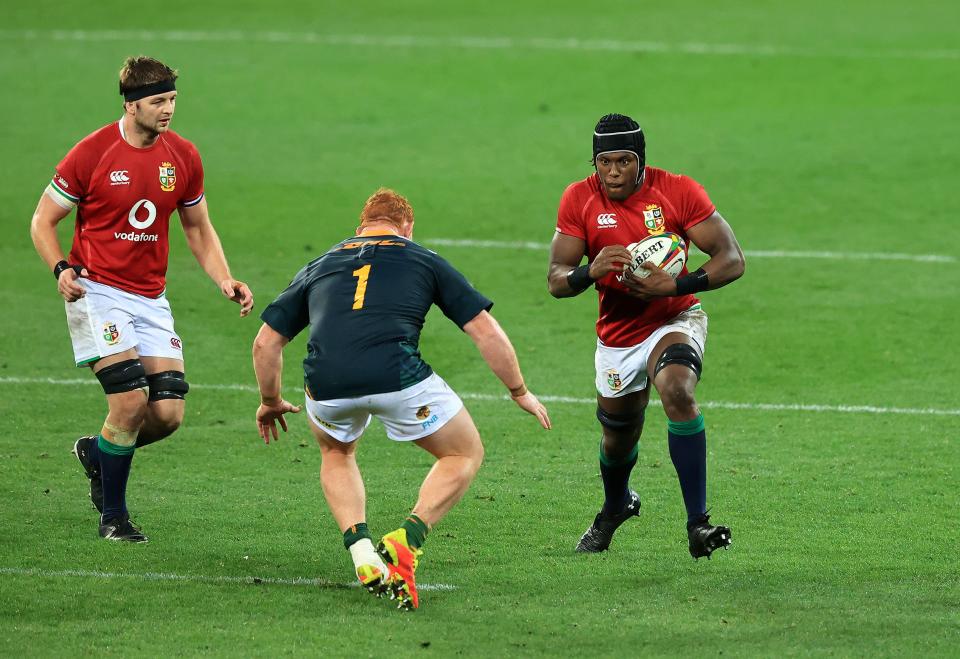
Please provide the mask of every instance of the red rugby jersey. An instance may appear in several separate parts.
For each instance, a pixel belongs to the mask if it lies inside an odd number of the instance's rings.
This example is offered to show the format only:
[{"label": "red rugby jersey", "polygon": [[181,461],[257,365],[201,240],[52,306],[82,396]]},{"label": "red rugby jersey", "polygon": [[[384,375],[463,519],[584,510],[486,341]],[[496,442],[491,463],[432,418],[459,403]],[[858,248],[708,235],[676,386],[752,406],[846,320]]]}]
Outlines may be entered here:
[{"label": "red rugby jersey", "polygon": [[171,131],[162,134],[151,147],[137,148],[127,143],[122,135],[122,120],[110,124],[89,135],[72,148],[57,167],[51,186],[54,191],[77,206],[75,233],[68,261],[86,266],[91,280],[154,299],[164,292],[169,249],[168,234],[170,214],[177,208],[197,205],[203,197],[203,170],[199,153],[193,144]]},{"label": "red rugby jersey", "polygon": [[[621,203],[608,198],[596,173],[567,187],[561,198],[556,231],[585,240],[588,259],[592,262],[603,247],[611,245],[626,246],[649,236],[667,232],[679,234],[689,245],[686,230],[711,216],[716,209],[702,186],[691,178],[646,166],[643,186]],[[657,298],[646,301],[629,296],[612,273],[596,282],[599,298],[599,316],[596,326],[599,339],[605,345],[613,347],[627,347],[639,344],[664,323],[699,301],[693,295]]]}]

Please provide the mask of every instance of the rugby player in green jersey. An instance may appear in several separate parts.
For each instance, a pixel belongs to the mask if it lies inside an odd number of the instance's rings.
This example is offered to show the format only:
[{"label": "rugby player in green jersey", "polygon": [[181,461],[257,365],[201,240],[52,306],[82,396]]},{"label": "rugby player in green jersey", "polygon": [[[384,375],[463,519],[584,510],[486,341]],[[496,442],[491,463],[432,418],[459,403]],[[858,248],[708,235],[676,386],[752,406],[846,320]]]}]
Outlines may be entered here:
[{"label": "rugby player in green jersey", "polygon": [[[414,215],[408,200],[391,190],[380,189],[365,202],[356,234],[305,266],[261,316],[264,323],[253,345],[253,360],[262,400],[256,415],[259,434],[267,442],[278,437],[276,422],[286,431],[285,413],[301,411],[281,396],[282,347],[309,327],[305,372],[306,410],[322,454],[320,476],[324,494],[353,559],[358,579],[369,592],[398,599],[401,608],[418,608],[415,571],[426,534],[460,500],[480,466],[484,451],[477,429],[459,397],[422,359],[417,345],[426,314],[434,303],[475,342],[484,360],[510,392],[511,399],[548,429],[552,426],[545,408],[525,385],[512,344],[489,311],[493,303],[473,288],[457,270],[435,253],[412,241]],[[356,444],[374,415],[381,420],[391,440],[415,443],[438,459],[422,484],[416,504],[401,527],[385,535],[375,549],[366,524],[364,483],[355,459]]]}]

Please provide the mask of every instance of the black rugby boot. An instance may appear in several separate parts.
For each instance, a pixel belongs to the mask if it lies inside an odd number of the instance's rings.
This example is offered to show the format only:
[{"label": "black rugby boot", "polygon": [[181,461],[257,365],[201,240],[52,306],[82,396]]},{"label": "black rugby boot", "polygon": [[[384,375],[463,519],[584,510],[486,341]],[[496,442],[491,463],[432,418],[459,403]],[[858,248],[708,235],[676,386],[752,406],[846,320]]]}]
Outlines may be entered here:
[{"label": "black rugby boot", "polygon": [[609,548],[614,533],[628,518],[640,515],[640,499],[636,491],[630,490],[628,504],[621,513],[614,515],[605,515],[602,509],[597,515],[593,523],[582,536],[576,547],[577,552],[593,553],[605,551]]},{"label": "black rugby boot", "polygon": [[731,545],[732,537],[730,528],[723,526],[714,526],[709,523],[709,515],[705,514],[701,519],[688,525],[689,550],[692,557],[698,559],[705,556],[709,559],[712,553],[719,548],[725,549]]},{"label": "black rugby boot", "polygon": [[91,455],[92,444],[98,441],[97,436],[85,436],[78,439],[75,443],[73,451],[83,468],[86,475],[90,482],[90,499],[98,511],[102,513],[103,505],[103,490],[99,462],[93,459]]},{"label": "black rugby boot", "polygon": [[148,542],[148,538],[142,532],[130,522],[129,515],[125,513],[121,516],[106,520],[101,519],[99,529],[99,533],[102,538],[115,541],[123,541],[135,543],[144,543]]}]

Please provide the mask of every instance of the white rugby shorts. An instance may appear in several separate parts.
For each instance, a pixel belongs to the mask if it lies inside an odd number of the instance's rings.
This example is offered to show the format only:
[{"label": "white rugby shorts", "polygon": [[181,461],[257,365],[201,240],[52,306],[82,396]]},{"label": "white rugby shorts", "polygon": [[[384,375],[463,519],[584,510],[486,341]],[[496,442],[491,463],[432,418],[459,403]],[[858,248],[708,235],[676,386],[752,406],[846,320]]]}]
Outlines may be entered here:
[{"label": "white rugby shorts", "polygon": [[440,376],[434,373],[422,381],[399,391],[347,398],[316,401],[307,396],[305,405],[308,417],[316,426],[341,443],[350,443],[359,438],[375,416],[383,423],[388,437],[396,441],[409,441],[421,439],[434,433],[452,419],[463,407],[462,401]]},{"label": "white rugby shorts", "polygon": [[164,357],[183,360],[181,339],[175,332],[170,305],[165,295],[155,299],[134,294],[80,277],[78,281],[86,291],[85,296],[74,302],[65,303],[66,313],[76,364],[81,367],[101,358],[135,348],[139,356]]},{"label": "white rugby shorts", "polygon": [[708,321],[707,316],[700,306],[697,304],[678,315],[656,330],[639,345],[619,348],[605,346],[598,340],[595,356],[596,386],[599,395],[610,398],[619,397],[645,389],[648,384],[647,365],[654,347],[666,334],[678,332],[691,338],[702,359],[705,348]]}]

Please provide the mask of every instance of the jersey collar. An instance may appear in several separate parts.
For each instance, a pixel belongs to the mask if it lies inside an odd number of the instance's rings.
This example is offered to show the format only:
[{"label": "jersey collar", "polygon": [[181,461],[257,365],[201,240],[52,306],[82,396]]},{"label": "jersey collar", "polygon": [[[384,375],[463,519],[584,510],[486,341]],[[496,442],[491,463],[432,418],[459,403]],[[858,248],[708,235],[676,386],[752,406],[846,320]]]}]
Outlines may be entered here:
[{"label": "jersey collar", "polygon": [[385,229],[367,229],[369,230],[364,230],[357,234],[359,238],[360,237],[376,236],[391,235],[401,237],[399,233],[395,232]]}]

